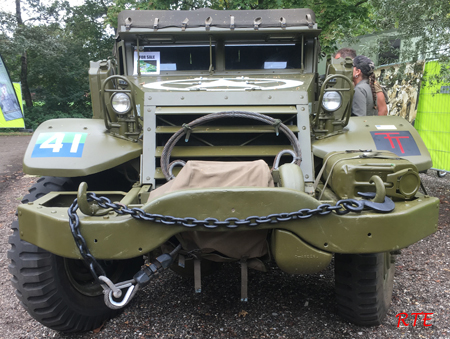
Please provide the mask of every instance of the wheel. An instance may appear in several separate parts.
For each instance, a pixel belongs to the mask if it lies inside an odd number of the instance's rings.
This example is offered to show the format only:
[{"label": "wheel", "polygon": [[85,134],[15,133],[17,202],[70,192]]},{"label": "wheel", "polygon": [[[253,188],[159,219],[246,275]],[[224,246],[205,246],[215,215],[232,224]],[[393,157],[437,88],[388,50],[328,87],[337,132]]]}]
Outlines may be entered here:
[{"label": "wheel", "polygon": [[[13,232],[9,239],[12,248],[8,251],[8,257],[11,261],[9,267],[9,271],[12,275],[12,284],[20,301],[30,315],[45,326],[58,331],[67,332],[76,332],[92,330],[101,326],[103,322],[118,314],[118,310],[111,310],[104,304],[102,290],[94,281],[83,261],[60,257],[20,239],[17,219],[11,225]],[[71,178],[41,177],[21,202],[25,203],[36,200],[51,191],[58,191],[77,190]],[[99,261],[105,270],[109,278],[114,282],[130,279],[139,269],[142,262],[139,258],[119,261]]]},{"label": "wheel", "polygon": [[448,172],[442,171],[437,171],[437,176],[440,177],[445,177],[447,173]]},{"label": "wheel", "polygon": [[394,256],[388,253],[362,254],[335,254],[335,282],[336,298],[339,312],[342,317],[351,322],[363,326],[372,326],[379,325],[385,317],[390,305],[392,296],[394,275],[395,271]]}]

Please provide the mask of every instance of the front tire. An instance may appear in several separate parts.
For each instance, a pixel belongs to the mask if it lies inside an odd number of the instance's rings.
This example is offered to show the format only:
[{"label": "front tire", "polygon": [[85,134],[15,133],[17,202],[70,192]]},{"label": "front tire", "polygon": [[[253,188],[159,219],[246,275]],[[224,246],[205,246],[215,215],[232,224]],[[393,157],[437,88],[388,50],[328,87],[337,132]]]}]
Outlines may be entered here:
[{"label": "front tire", "polygon": [[395,271],[394,257],[388,252],[384,253],[366,254],[335,254],[335,288],[339,314],[347,320],[361,326],[375,326],[381,324],[389,308],[392,296],[394,275]]},{"label": "front tire", "polygon": [[[9,271],[12,275],[12,284],[20,301],[30,315],[45,326],[58,331],[71,332],[89,331],[99,327],[107,320],[119,313],[117,310],[111,310],[104,304],[102,290],[94,281],[83,261],[63,258],[20,239],[18,221],[14,220],[11,227],[14,233],[8,238],[12,248],[8,251],[8,257],[11,261],[9,267]],[[76,186],[70,178],[42,177],[32,186],[22,202],[26,203],[37,199],[52,191],[61,191],[76,190]],[[140,266],[142,260],[130,259],[131,260],[111,261],[101,262],[108,276],[114,282],[130,279]]]}]

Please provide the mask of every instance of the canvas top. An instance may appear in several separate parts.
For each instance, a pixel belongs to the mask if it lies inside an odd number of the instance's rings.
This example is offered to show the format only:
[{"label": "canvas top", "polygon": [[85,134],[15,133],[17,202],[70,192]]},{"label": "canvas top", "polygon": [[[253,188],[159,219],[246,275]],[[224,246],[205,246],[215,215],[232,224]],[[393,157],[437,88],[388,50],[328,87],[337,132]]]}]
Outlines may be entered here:
[{"label": "canvas top", "polygon": [[318,28],[315,25],[315,15],[313,11],[309,9],[283,9],[261,10],[214,10],[207,8],[195,10],[126,10],[119,13],[118,20],[118,32],[132,31],[137,28],[157,30],[171,28],[179,28],[187,31],[191,28],[196,28],[205,27],[206,30],[216,28],[226,29],[253,28],[253,29],[298,27],[303,26],[307,28]]}]

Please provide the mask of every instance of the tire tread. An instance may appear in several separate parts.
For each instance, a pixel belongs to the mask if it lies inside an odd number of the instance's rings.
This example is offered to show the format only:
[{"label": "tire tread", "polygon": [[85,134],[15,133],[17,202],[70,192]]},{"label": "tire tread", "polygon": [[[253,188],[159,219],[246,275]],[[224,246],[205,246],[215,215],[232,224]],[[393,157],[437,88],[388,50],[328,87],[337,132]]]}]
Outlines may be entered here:
[{"label": "tire tread", "polygon": [[[8,268],[12,275],[11,282],[21,303],[31,316],[46,326],[55,330],[66,332],[77,332],[93,330],[118,313],[118,311],[108,309],[105,305],[97,315],[87,314],[69,300],[61,291],[64,287],[53,276],[56,269],[56,256],[38,247],[20,239],[18,220],[14,220],[11,226],[13,233],[9,238],[10,248],[7,255],[10,260]],[[33,201],[52,191],[61,191],[73,189],[73,183],[70,178],[46,177],[40,177],[34,186],[29,189],[29,193],[23,198],[22,203]]]},{"label": "tire tread", "polygon": [[395,268],[391,267],[386,288],[383,288],[384,278],[383,274],[384,270],[384,253],[375,253],[373,254],[336,254],[335,259],[335,283],[336,299],[338,306],[338,310],[342,317],[353,323],[363,326],[373,326],[381,324],[388,310],[392,292],[393,272]]}]

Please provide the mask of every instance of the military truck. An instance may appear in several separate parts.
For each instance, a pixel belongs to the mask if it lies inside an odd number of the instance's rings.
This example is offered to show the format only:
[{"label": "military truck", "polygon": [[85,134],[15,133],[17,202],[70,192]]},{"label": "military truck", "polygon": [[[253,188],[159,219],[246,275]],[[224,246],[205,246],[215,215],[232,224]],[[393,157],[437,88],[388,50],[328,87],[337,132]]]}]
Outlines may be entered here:
[{"label": "military truck", "polygon": [[52,329],[67,332],[92,330],[119,312],[160,271],[167,268],[192,278],[195,292],[201,292],[201,276],[216,271],[225,261],[241,265],[241,301],[248,299],[248,270],[281,270],[291,274],[311,274],[326,269],[334,258],[336,301],[342,318],[364,327],[382,323],[391,302],[396,257],[400,250],[437,231],[438,199],[426,195],[418,174],[432,167],[430,155],[415,129],[401,117],[352,117],[352,61],[348,59],[329,60],[324,81],[320,81],[317,67],[320,53],[319,30],[313,12],[309,9],[220,11],[203,9],[192,11],[121,11],[113,58],[90,63],[89,75],[93,112],[93,119],[62,119],[45,121],[35,132],[24,157],[24,173],[41,176],[18,209],[18,221],[13,222],[9,255],[13,284],[18,297],[32,317]]}]

